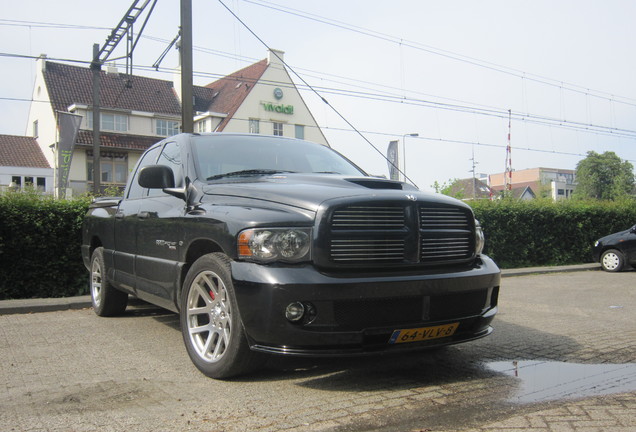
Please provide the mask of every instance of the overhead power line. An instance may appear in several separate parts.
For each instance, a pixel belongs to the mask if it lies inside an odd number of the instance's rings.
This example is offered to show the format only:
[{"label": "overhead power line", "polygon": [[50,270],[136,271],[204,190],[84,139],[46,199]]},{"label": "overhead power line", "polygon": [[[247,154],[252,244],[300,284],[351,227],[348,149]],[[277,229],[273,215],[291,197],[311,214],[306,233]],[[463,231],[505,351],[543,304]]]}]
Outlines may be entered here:
[{"label": "overhead power line", "polygon": [[[312,88],[322,93],[372,101],[383,102],[456,112],[473,114],[504,119],[508,119],[508,110],[504,109],[457,103],[450,103],[418,98],[412,98],[384,93],[378,93],[358,91],[321,86],[310,87],[305,82],[295,86],[302,91],[312,91]],[[536,114],[516,112],[512,111],[512,121],[576,131],[591,134],[631,139],[636,139],[636,130],[620,128],[589,123],[570,121]],[[153,72],[174,73],[177,69],[144,65],[135,65],[138,70]],[[194,75],[201,78],[218,79],[226,76],[222,74],[198,71],[194,71]],[[40,57],[6,53],[0,53],[0,57],[11,57],[27,59],[36,59]],[[91,62],[71,59],[47,58],[47,60],[89,64]],[[263,85],[280,86],[282,83],[260,79],[259,83]],[[241,81],[249,81],[244,78],[240,78]]]},{"label": "overhead power line", "polygon": [[91,26],[71,24],[55,23],[46,22],[28,21],[5,19],[0,19],[0,26],[34,27],[39,28],[64,29],[92,30],[111,30],[107,27]]},{"label": "overhead power line", "polygon": [[[491,65],[490,69],[500,72],[508,71],[517,77],[525,80],[541,82],[539,79],[546,81],[541,83],[564,90],[569,90],[587,96],[599,98],[609,101],[636,107],[636,99],[621,96],[550,78],[482,60],[416,42],[393,36],[340,21],[324,17],[262,0],[242,0],[248,3],[307,19],[374,37],[405,46],[419,46],[434,54],[441,53],[458,60],[464,59],[485,65]],[[380,88],[385,88],[402,92],[406,91],[411,94],[417,94],[438,99],[484,107],[488,105],[477,104],[455,99],[389,86],[383,84],[360,80],[359,77],[353,78],[300,68],[296,70],[304,71],[306,76],[359,88],[369,89],[359,84],[361,83]],[[12,25],[28,27],[38,27],[58,29],[101,30],[111,28],[105,27],[77,25],[73,24],[31,21],[0,19],[0,25]],[[254,63],[258,59],[203,47],[193,46],[194,51],[200,52],[247,63]],[[170,40],[148,35],[140,35],[141,38],[169,45]],[[344,83],[326,77],[330,77],[348,81]]]},{"label": "overhead power line", "polygon": [[583,95],[629,105],[636,105],[636,99],[617,95],[603,91],[591,89],[584,86],[528,72],[450,51],[380,32],[341,21],[310,13],[263,0],[243,0],[244,2],[320,23],[399,45],[461,62],[489,70],[560,89],[566,90]]}]

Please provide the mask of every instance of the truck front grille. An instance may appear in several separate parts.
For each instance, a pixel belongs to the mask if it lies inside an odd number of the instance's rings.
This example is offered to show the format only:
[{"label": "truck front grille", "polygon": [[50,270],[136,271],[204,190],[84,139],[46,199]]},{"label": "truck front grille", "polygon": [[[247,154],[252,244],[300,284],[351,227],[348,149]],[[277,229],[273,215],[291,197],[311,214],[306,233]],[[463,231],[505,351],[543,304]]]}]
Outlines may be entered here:
[{"label": "truck front grille", "polygon": [[333,211],[329,223],[328,244],[329,258],[332,263],[345,266],[382,264],[397,265],[436,265],[468,261],[473,258],[474,244],[474,227],[472,214],[469,209],[442,204],[421,203],[399,203],[378,205],[351,205],[338,208]]}]

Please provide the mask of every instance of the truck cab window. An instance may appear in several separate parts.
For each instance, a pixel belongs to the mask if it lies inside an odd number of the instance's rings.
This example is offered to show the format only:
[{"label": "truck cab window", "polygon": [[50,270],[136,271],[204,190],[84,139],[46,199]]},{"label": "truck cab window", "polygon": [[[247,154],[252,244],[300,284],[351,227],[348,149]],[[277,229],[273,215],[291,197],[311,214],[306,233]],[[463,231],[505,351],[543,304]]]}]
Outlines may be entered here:
[{"label": "truck cab window", "polygon": [[128,199],[135,199],[142,198],[146,189],[142,188],[138,183],[138,174],[141,168],[146,167],[144,166],[155,164],[159,153],[162,148],[158,147],[148,151],[142,158],[138,164],[135,173],[130,182],[129,187]]},{"label": "truck cab window", "polygon": [[[178,142],[176,142],[168,142],[164,147],[157,162],[158,165],[164,165],[170,167],[173,171],[175,183],[175,187],[183,187],[184,183],[180,146]],[[161,190],[150,190],[148,194],[150,196],[155,196],[164,194]]]}]

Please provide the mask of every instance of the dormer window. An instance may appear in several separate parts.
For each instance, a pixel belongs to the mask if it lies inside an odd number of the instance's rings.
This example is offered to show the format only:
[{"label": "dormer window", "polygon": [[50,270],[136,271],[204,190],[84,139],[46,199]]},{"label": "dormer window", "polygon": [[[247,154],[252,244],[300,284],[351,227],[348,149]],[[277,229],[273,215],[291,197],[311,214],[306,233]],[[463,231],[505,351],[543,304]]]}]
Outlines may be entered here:
[{"label": "dormer window", "polygon": [[161,119],[155,119],[155,134],[162,136],[170,136],[178,134],[180,132],[179,127],[179,122],[171,120]]},{"label": "dormer window", "polygon": [[[122,114],[100,113],[100,130],[106,131],[127,132],[129,128],[128,116]],[[88,128],[91,129],[93,128],[93,115],[92,111],[88,111]]]}]

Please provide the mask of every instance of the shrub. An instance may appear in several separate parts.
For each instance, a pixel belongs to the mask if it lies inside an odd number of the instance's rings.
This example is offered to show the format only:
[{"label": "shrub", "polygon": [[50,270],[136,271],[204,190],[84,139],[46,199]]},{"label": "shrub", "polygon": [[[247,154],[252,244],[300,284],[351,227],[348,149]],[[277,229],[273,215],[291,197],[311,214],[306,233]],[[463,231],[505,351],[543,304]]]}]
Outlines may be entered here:
[{"label": "shrub", "polygon": [[485,252],[495,260],[501,268],[505,268],[583,263],[592,261],[592,247],[595,240],[611,233],[627,229],[636,223],[636,201],[628,199],[617,202],[581,201],[566,200],[555,203],[544,200],[522,201],[503,200],[493,201],[478,201],[470,203],[485,232],[486,240]]},{"label": "shrub", "polygon": [[[0,196],[0,299],[73,296],[86,293],[88,276],[81,259],[81,224],[90,202],[89,196],[67,201],[44,197],[36,193],[10,193]],[[636,223],[636,201],[629,199],[617,202],[581,201],[561,201],[557,203],[541,200],[518,202],[520,201],[505,200],[469,202],[486,233],[486,252],[503,268],[556,265],[591,262],[591,248],[595,240],[608,234],[626,229]]]},{"label": "shrub", "polygon": [[0,299],[43,297],[59,297],[76,295],[86,293],[87,283],[87,272],[82,263],[80,247],[81,241],[81,223],[90,201],[87,197],[70,200],[58,200],[32,192],[10,192],[0,195],[0,284]]}]

